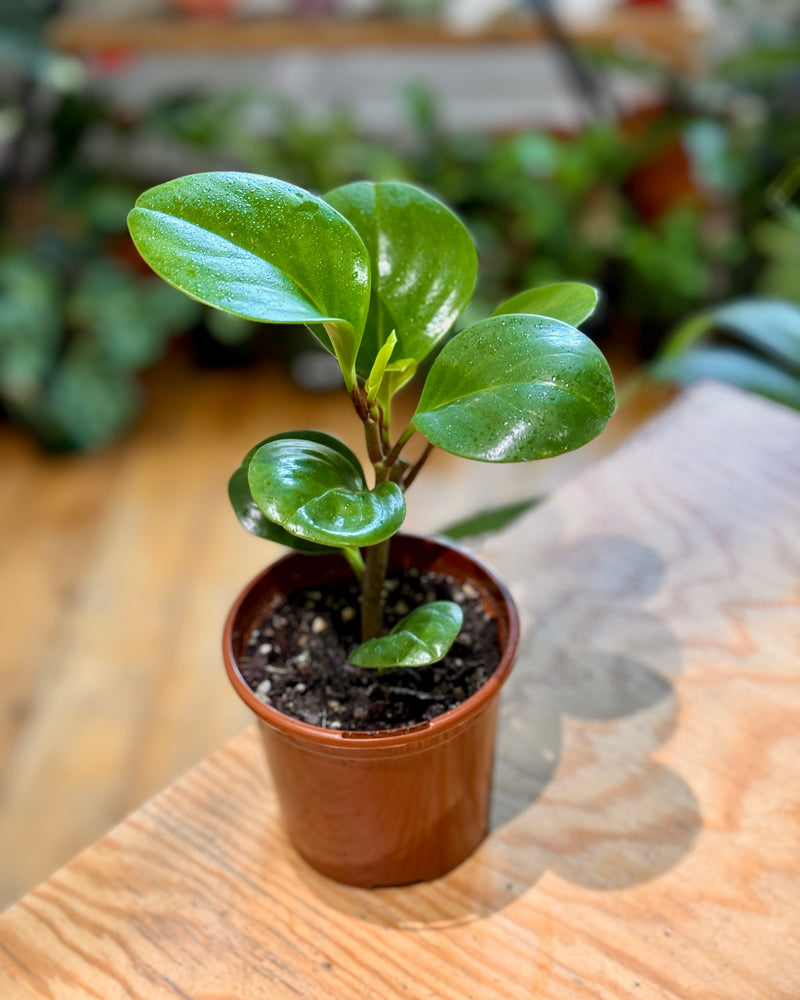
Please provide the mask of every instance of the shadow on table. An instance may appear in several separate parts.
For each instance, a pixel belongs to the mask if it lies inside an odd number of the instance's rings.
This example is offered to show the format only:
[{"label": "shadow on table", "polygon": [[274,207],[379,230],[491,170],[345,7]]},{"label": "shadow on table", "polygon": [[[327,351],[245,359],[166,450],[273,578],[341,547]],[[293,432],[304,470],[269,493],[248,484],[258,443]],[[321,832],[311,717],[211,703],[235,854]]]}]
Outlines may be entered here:
[{"label": "shadow on table", "polygon": [[552,545],[541,564],[554,568],[533,582],[528,573],[512,587],[521,605],[523,633],[518,663],[504,691],[500,717],[490,836],[473,857],[441,881],[406,888],[363,891],[344,889],[308,871],[303,874],[325,903],[365,920],[412,930],[474,921],[506,907],[526,892],[548,870],[573,883],[596,890],[624,889],[664,875],[690,851],[700,825],[698,805],[692,790],[679,775],[652,759],[653,752],[669,737],[676,725],[677,702],[672,682],[681,668],[680,645],[664,621],[646,610],[644,602],[661,588],[665,568],[655,550],[622,536],[590,536],[571,546]]}]

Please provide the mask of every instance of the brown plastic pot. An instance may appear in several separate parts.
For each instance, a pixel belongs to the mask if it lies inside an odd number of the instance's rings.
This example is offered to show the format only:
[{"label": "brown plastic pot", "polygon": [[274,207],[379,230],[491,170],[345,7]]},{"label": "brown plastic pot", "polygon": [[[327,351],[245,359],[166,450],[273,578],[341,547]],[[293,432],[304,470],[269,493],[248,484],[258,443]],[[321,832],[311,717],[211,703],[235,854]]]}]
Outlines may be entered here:
[{"label": "brown plastic pot", "polygon": [[344,883],[366,887],[397,885],[437,878],[457,866],[479,845],[487,831],[499,690],[513,667],[519,635],[518,614],[504,585],[472,555],[443,542],[403,535],[393,538],[389,565],[437,571],[459,582],[470,582],[497,623],[501,659],[494,673],[480,690],[456,707],[426,723],[406,729],[383,732],[340,732],[302,723],[261,702],[244,681],[237,665],[253,627],[289,593],[306,586],[320,587],[345,577],[351,572],[339,554],[310,557],[292,553],[265,570],[244,589],[232,607],[224,629],[223,649],[227,673],[236,691],[257,716],[264,747],[290,839],[301,856],[322,873]]}]

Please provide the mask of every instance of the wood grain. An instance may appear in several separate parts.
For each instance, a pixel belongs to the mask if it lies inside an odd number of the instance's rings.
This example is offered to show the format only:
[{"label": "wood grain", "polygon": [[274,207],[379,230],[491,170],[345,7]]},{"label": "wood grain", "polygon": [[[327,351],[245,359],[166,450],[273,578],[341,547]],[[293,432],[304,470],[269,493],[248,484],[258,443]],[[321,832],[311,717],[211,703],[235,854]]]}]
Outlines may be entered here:
[{"label": "wood grain", "polygon": [[800,738],[797,722],[800,705],[800,421],[796,414],[732,390],[705,386],[688,395],[621,450],[565,486],[524,521],[522,530],[496,538],[483,552],[509,579],[523,612],[524,635],[521,661],[505,695],[492,836],[466,864],[438,883],[371,892],[338,887],[307,868],[286,845],[254,731],[233,740],[8,911],[0,921],[0,996],[18,998],[262,998],[542,998],[546,1000],[791,1000],[800,993]]}]

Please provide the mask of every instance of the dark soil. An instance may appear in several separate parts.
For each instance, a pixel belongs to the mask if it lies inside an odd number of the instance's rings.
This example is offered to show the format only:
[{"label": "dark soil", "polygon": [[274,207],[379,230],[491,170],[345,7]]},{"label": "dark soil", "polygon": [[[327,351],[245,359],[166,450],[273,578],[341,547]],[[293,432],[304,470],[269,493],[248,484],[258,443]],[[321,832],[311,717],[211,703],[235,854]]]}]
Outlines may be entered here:
[{"label": "dark soil", "polygon": [[459,586],[445,576],[411,569],[387,578],[385,624],[387,630],[416,606],[436,600],[453,600],[462,605],[465,625],[444,660],[423,668],[392,668],[380,673],[348,664],[347,655],[360,641],[359,589],[354,583],[326,589],[312,588],[294,593],[250,634],[240,668],[246,682],[263,702],[294,718],[317,726],[344,731],[379,731],[409,727],[431,719],[464,701],[484,684],[500,662],[496,625],[470,584]]}]

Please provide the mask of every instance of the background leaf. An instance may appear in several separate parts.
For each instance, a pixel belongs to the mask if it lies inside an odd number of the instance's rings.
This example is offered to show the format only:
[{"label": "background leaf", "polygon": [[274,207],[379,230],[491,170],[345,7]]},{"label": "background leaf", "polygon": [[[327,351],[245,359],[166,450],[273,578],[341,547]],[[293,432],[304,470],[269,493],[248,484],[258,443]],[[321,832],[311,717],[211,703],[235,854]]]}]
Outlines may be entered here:
[{"label": "background leaf", "polygon": [[571,326],[557,320],[536,316],[511,315],[492,317],[458,334],[445,346],[430,368],[413,423],[433,444],[461,457],[494,462],[522,461],[550,457],[579,447],[600,433],[615,409],[613,378],[605,358],[593,342]]},{"label": "background leaf", "polygon": [[129,216],[129,230],[140,253],[154,271],[171,284],[200,301],[248,319],[281,324],[324,324],[326,345],[338,356],[348,387],[369,306],[369,268],[366,249],[353,227],[324,201],[291,184],[254,174],[231,172],[214,172],[185,176],[150,189],[140,196]]},{"label": "background leaf", "polygon": [[530,509],[542,502],[543,497],[535,497],[480,511],[437,532],[437,535],[446,537],[455,540],[459,540],[497,531],[511,524],[519,517]]},{"label": "background leaf", "polygon": [[781,363],[792,367],[800,373],[800,305],[778,299],[760,298],[749,298],[726,303],[692,318],[678,328],[663,346],[661,354],[664,358],[680,353],[716,330],[724,332]]},{"label": "background leaf", "polygon": [[463,613],[460,606],[450,601],[437,601],[421,606],[408,614],[385,636],[370,640],[358,647],[350,654],[349,659],[355,666],[383,669],[394,667],[416,667],[428,665],[439,661],[446,655],[460,631],[463,623]]},{"label": "background leaf", "polygon": [[477,272],[477,257],[474,244],[464,225],[447,207],[418,188],[408,184],[391,182],[378,183],[358,182],[328,192],[325,199],[352,223],[361,236],[368,250],[372,276],[372,286],[369,314],[357,364],[358,374],[367,377],[378,352],[394,329],[398,338],[397,357],[414,360],[419,363],[451,328],[472,294]]},{"label": "background leaf", "polygon": [[375,544],[388,538],[398,530],[405,516],[405,505],[402,493],[397,484],[384,482],[369,491],[358,458],[340,442],[333,444],[299,435],[291,435],[271,439],[257,448],[248,465],[248,484],[253,498],[266,517],[297,537],[323,545],[338,547],[355,547]]},{"label": "background leaf", "polygon": [[663,358],[651,368],[651,374],[658,379],[677,382],[686,385],[705,379],[716,379],[739,387],[800,410],[800,378],[767,360],[745,351],[734,348],[718,346],[695,347],[683,353]]},{"label": "background leaf", "polygon": [[598,302],[599,296],[595,288],[587,284],[576,282],[561,282],[529,289],[505,301],[493,311],[492,316],[520,313],[540,315],[555,318],[574,326],[578,326],[592,314]]}]

